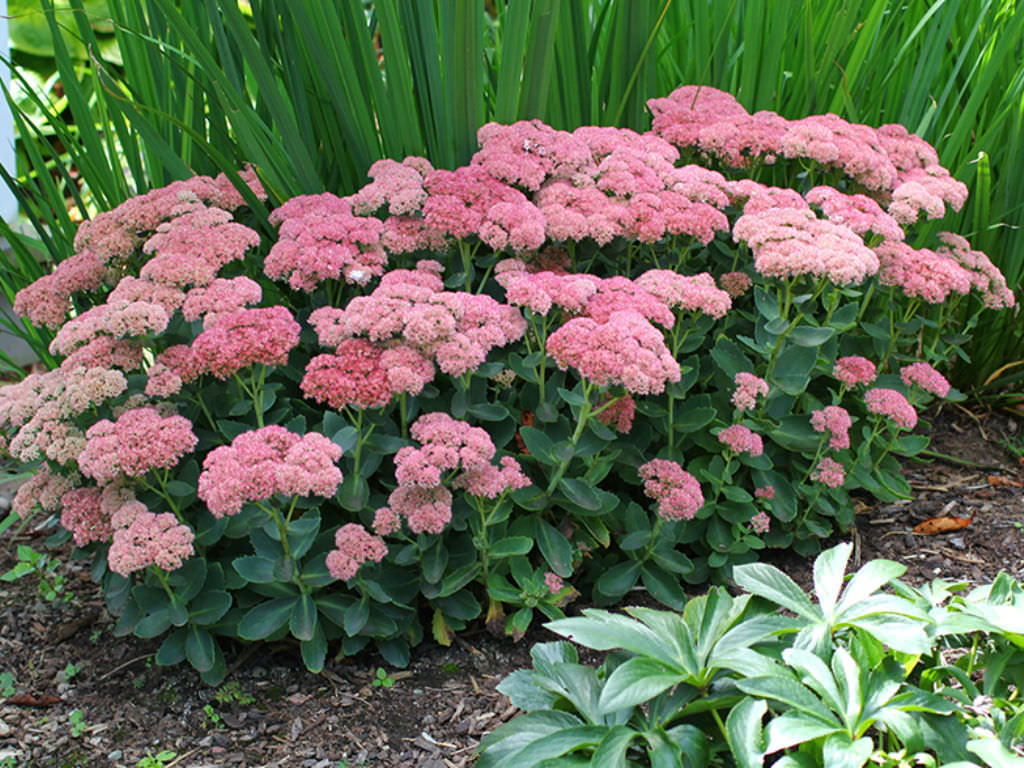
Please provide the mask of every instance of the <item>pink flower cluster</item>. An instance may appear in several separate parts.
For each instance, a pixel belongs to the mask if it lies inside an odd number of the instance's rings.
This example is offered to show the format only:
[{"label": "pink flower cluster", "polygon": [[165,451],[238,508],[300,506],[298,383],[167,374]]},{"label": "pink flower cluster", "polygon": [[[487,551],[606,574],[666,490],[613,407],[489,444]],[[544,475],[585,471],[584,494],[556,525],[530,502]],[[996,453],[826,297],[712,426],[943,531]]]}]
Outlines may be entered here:
[{"label": "pink flower cluster", "polygon": [[53,472],[47,464],[42,464],[30,478],[19,486],[12,502],[12,510],[22,520],[28,519],[38,509],[45,513],[55,512],[61,507],[63,495],[77,486],[80,479],[77,474],[70,476]]},{"label": "pink flower cluster", "polygon": [[812,479],[825,485],[832,488],[837,488],[843,485],[845,481],[845,470],[841,464],[830,458],[822,458],[816,468],[811,474]]},{"label": "pink flower cluster", "polygon": [[971,249],[968,241],[962,236],[947,232],[941,232],[938,237],[944,244],[936,249],[936,255],[951,258],[967,271],[972,284],[982,295],[982,300],[987,307],[996,308],[1015,307],[1016,301],[1013,291],[1008,288],[1005,278],[1001,272],[983,252]]},{"label": "pink flower cluster", "polygon": [[705,503],[700,485],[696,478],[685,470],[676,462],[663,459],[654,459],[640,466],[638,470],[639,476],[644,482],[644,491],[647,496],[657,501],[659,515],[667,521],[691,520]]},{"label": "pink flower cluster", "polygon": [[[461,376],[479,367],[493,347],[503,346],[522,337],[527,325],[520,312],[485,295],[444,291],[437,262],[421,261],[415,270],[391,270],[370,295],[353,298],[344,309],[321,307],[309,316],[323,346],[337,347],[348,337],[365,337],[386,349],[405,347],[436,363],[441,370],[453,376]],[[409,361],[405,359],[400,367],[409,368]]]},{"label": "pink flower cluster", "polygon": [[198,497],[206,503],[214,518],[237,514],[245,503],[266,500],[276,495],[333,497],[343,477],[335,463],[341,458],[342,449],[321,434],[310,433],[300,436],[276,424],[240,434],[230,444],[217,447],[206,456],[198,483]]},{"label": "pink flower cluster", "polygon": [[197,441],[190,421],[184,417],[175,415],[164,417],[155,407],[144,407],[126,411],[113,422],[106,419],[99,420],[86,431],[87,442],[78,459],[79,468],[83,474],[102,483],[110,483],[121,474],[138,478],[153,469],[172,467],[195,448]]},{"label": "pink flower cluster", "polygon": [[[79,348],[92,346],[94,342],[99,342],[93,349],[116,340],[157,335],[167,328],[169,318],[167,312],[158,304],[145,301],[116,301],[94,307],[70,320],[59,330],[50,346],[50,351],[55,354],[69,355]],[[85,359],[81,355],[71,357],[68,362],[85,365]],[[64,367],[78,367],[71,364]]]},{"label": "pink flower cluster", "polygon": [[759,512],[752,517],[750,521],[751,530],[757,534],[764,534],[769,532],[771,525],[771,519],[767,513],[763,512]]},{"label": "pink flower cluster", "polygon": [[763,442],[762,437],[745,426],[740,424],[735,424],[721,430],[717,435],[719,442],[726,446],[732,451],[738,454],[745,452],[754,458],[763,454]]},{"label": "pink flower cluster", "polygon": [[352,200],[323,193],[318,195],[299,196],[288,201],[271,214],[271,223],[279,225],[278,239],[265,259],[264,272],[273,279],[287,279],[292,289],[312,292],[322,281],[343,279],[349,283],[364,285],[384,272],[387,256],[381,244],[382,222],[371,216],[357,216],[352,213]]},{"label": "pink flower cluster", "polygon": [[737,387],[732,396],[732,401],[735,407],[741,411],[751,410],[755,408],[758,396],[767,396],[769,389],[766,381],[748,372],[739,372],[733,379]]},{"label": "pink flower cluster", "polygon": [[861,237],[845,226],[818,218],[808,207],[770,207],[750,213],[749,202],[744,214],[737,219],[733,228],[733,239],[749,246],[754,256],[754,267],[760,274],[771,277],[789,278],[807,274],[815,278],[825,278],[836,284],[859,283],[879,270],[879,257],[865,245]]},{"label": "pink flower cluster", "polygon": [[943,303],[951,294],[967,295],[972,287],[971,273],[948,253],[939,253],[925,248],[915,249],[905,243],[887,241],[874,248],[880,260],[879,283],[884,286],[895,286],[900,288],[906,296],[920,299],[933,304]]},{"label": "pink flower cluster", "polygon": [[341,341],[334,353],[315,356],[307,366],[301,387],[305,396],[319,402],[324,402],[337,411],[349,405],[359,408],[382,407],[388,403],[393,395],[404,393],[415,395],[434,377],[435,370],[432,362],[413,348],[405,345],[385,347],[362,338],[349,338]]},{"label": "pink flower cluster", "polygon": [[192,322],[202,318],[206,328],[223,315],[238,312],[250,305],[259,303],[262,297],[262,288],[257,282],[247,277],[240,276],[232,278],[215,278],[210,284],[193,288],[184,295],[181,304],[181,312],[185,320]]},{"label": "pink flower cluster", "polygon": [[111,545],[107,555],[111,571],[127,577],[132,573],[153,565],[169,572],[177,569],[193,554],[194,533],[190,527],[182,523],[171,513],[154,514],[139,502],[130,502],[120,508],[110,520],[114,525]]},{"label": "pink flower cluster", "polygon": [[665,345],[663,335],[639,313],[634,311],[613,312],[606,322],[598,322],[588,317],[581,317],[570,320],[550,335],[547,340],[547,352],[563,370],[571,366],[577,370],[580,376],[597,385],[620,385],[633,394],[658,394],[663,392],[667,383],[681,380],[681,369]]},{"label": "pink flower cluster", "polygon": [[943,399],[949,394],[951,386],[948,380],[928,363],[918,362],[901,368],[900,374],[903,384],[909,388],[914,385]]},{"label": "pink flower cluster", "polygon": [[82,547],[92,542],[101,542],[109,539],[113,532],[108,517],[103,512],[100,501],[100,490],[96,488],[75,488],[64,493],[61,498],[62,510],[60,520],[62,527],[71,532],[76,545]]},{"label": "pink flower cluster", "polygon": [[335,548],[327,554],[326,565],[331,576],[339,580],[346,581],[353,578],[362,564],[369,561],[380,562],[387,553],[387,546],[382,538],[369,533],[363,526],[355,523],[349,523],[342,526],[335,534]]},{"label": "pink flower cluster", "polygon": [[816,432],[828,432],[830,436],[829,445],[835,451],[842,450],[850,447],[849,430],[852,426],[852,420],[847,410],[841,407],[829,405],[820,410],[811,411],[811,425]]},{"label": "pink flower cluster", "polygon": [[872,388],[865,393],[865,404],[869,412],[889,417],[901,428],[909,430],[916,426],[918,419],[916,411],[906,398],[898,391],[886,388]]},{"label": "pink flower cluster", "polygon": [[432,412],[419,417],[409,430],[412,438],[421,443],[421,447],[405,446],[395,456],[395,475],[399,487],[389,496],[389,507],[378,511],[379,524],[375,521],[376,530],[392,530],[396,514],[406,519],[412,532],[440,533],[451,519],[451,494],[444,485],[451,477],[451,488],[467,490],[473,496],[495,499],[505,492],[528,486],[530,482],[515,459],[507,456],[501,458],[498,467],[492,463],[496,450],[487,432],[441,412]]},{"label": "pink flower cluster", "polygon": [[868,384],[874,381],[876,377],[876,366],[871,361],[859,356],[845,356],[837,359],[833,372],[834,377],[849,388],[861,384]]},{"label": "pink flower cluster", "polygon": [[[203,176],[176,182],[132,198],[80,225],[74,241],[75,254],[59,263],[54,271],[19,292],[15,301],[15,311],[36,324],[56,328],[66,320],[72,295],[79,292],[92,293],[117,283],[124,273],[124,266],[161,224],[210,206],[231,211],[241,207],[245,201],[223,174],[214,179]],[[266,200],[266,195],[255,174],[247,168],[240,175],[257,197]],[[205,246],[200,246],[195,256],[202,257]]]},{"label": "pink flower cluster", "polygon": [[628,393],[613,399],[609,394],[600,404],[596,417],[601,423],[611,427],[621,434],[628,434],[632,427],[636,409],[636,402]]}]

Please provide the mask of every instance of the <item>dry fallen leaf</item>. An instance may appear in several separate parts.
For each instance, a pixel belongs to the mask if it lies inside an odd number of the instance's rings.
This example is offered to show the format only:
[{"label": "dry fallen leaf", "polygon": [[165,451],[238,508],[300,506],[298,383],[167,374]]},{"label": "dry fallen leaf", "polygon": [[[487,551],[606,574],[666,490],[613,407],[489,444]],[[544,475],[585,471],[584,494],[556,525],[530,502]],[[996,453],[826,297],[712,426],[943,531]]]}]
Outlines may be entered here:
[{"label": "dry fallen leaf", "polygon": [[1007,477],[999,475],[988,475],[988,483],[993,486],[1012,487],[1020,488],[1024,486],[1021,480],[1014,478]]},{"label": "dry fallen leaf", "polygon": [[913,532],[919,534],[930,535],[955,531],[965,528],[973,521],[976,513],[972,511],[971,516],[967,518],[952,516],[942,516],[929,518],[920,523],[913,528]]},{"label": "dry fallen leaf", "polygon": [[10,705],[31,707],[35,707],[39,708],[52,706],[62,701],[60,697],[47,694],[36,696],[32,694],[22,694],[8,697],[3,703]]}]

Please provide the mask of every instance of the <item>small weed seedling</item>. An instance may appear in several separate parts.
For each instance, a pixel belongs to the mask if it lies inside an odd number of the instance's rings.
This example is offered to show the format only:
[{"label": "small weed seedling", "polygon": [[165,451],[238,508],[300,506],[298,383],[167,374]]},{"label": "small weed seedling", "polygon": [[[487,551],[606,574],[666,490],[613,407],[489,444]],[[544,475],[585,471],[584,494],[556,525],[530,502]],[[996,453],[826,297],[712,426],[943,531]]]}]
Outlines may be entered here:
[{"label": "small weed seedling", "polygon": [[214,695],[215,700],[220,704],[227,704],[236,703],[243,706],[252,705],[255,701],[255,697],[249,693],[241,690],[237,681],[231,681],[226,683],[217,690]]},{"label": "small weed seedling", "polygon": [[72,737],[77,738],[81,737],[88,727],[84,720],[84,716],[81,710],[75,708],[69,715],[68,719],[70,727],[70,732]]},{"label": "small weed seedling", "polygon": [[59,597],[63,603],[68,603],[73,598],[73,594],[65,591],[66,585],[66,580],[64,576],[56,572],[59,562],[27,545],[17,545],[17,552],[18,561],[15,566],[0,576],[0,580],[12,582],[35,572],[39,579],[39,593],[46,602],[52,602]]},{"label": "small weed seedling", "polygon": [[16,679],[12,673],[8,672],[0,673],[0,696],[6,699],[14,695],[16,691],[15,685]]},{"label": "small weed seedling", "polygon": [[389,675],[382,667],[378,667],[375,677],[371,684],[375,687],[390,688],[395,684],[395,679]]},{"label": "small weed seedling", "polygon": [[206,704],[203,709],[204,717],[203,728],[222,728],[223,725],[221,717],[213,706],[212,704]]},{"label": "small weed seedling", "polygon": [[136,768],[163,768],[178,755],[176,752],[169,750],[164,750],[154,755],[149,752],[136,763]]},{"label": "small weed seedling", "polygon": [[69,661],[62,673],[64,681],[69,682],[81,671],[81,667]]}]

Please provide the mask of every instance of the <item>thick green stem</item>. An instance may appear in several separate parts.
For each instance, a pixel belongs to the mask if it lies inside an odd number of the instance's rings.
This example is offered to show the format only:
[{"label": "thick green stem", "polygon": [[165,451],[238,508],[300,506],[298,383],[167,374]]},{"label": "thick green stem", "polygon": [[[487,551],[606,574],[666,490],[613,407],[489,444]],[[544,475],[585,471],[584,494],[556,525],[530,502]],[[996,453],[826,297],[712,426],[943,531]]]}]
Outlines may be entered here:
[{"label": "thick green stem", "polygon": [[[583,394],[584,402],[580,409],[576,428],[569,442],[571,447],[575,448],[591,415],[592,408],[590,398],[592,386],[587,380],[583,378]],[[547,487],[546,494],[552,493],[559,483],[572,460],[572,456],[567,460],[561,460],[555,474]],[[608,407],[609,403],[603,405],[598,412]]]}]

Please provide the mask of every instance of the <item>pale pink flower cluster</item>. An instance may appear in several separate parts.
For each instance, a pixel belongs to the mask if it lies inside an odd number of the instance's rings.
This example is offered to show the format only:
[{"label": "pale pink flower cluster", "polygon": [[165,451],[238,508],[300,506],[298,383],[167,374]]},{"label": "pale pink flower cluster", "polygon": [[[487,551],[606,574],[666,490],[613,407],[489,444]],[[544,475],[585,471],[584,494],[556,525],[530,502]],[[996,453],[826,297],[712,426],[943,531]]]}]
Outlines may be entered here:
[{"label": "pale pink flower cluster", "polygon": [[326,280],[344,280],[350,284],[366,285],[372,278],[382,275],[388,258],[381,244],[382,221],[373,217],[353,215],[351,200],[323,193],[293,198],[271,213],[271,223],[279,224],[278,239],[264,260],[264,272],[273,279],[287,279],[292,289],[310,292]]},{"label": "pale pink flower cluster", "polygon": [[307,365],[301,388],[305,396],[339,410],[349,405],[361,408],[381,407],[387,404],[393,395],[405,393],[417,395],[436,373],[433,363],[413,348],[406,345],[386,347],[361,338],[349,338],[341,341],[334,354],[317,355]]},{"label": "pale pink flower cluster", "polygon": [[[82,292],[91,293],[116,284],[124,275],[124,266],[160,224],[205,207],[204,203],[221,208],[232,210],[244,204],[242,198],[223,174],[214,179],[202,176],[171,184],[134,197],[80,225],[74,241],[75,254],[59,263],[54,271],[19,292],[14,303],[15,311],[36,324],[56,328],[63,323],[70,308],[70,296]],[[240,174],[258,198],[266,200],[266,195],[255,174],[249,168]]]},{"label": "pale pink flower cluster", "polygon": [[737,454],[745,452],[754,458],[763,454],[763,442],[762,437],[745,426],[740,424],[735,424],[721,430],[718,434],[718,441]]},{"label": "pale pink flower cluster", "polygon": [[106,419],[99,420],[86,431],[87,444],[78,459],[79,468],[83,474],[102,483],[109,483],[122,474],[138,478],[153,469],[173,467],[197,445],[197,439],[187,418],[175,415],[165,417],[154,407],[144,407],[126,411],[113,422]]},{"label": "pale pink flower cluster", "polygon": [[594,160],[590,148],[581,136],[553,129],[538,120],[517,122],[510,125],[490,123],[484,125],[476,132],[480,150],[472,157],[472,163],[500,181],[532,191],[538,190],[543,182],[551,176],[572,179],[581,174],[592,174]]},{"label": "pale pink flower cluster", "polygon": [[766,381],[748,372],[738,372],[734,378],[734,382],[737,387],[732,396],[732,404],[741,411],[753,410],[756,406],[758,396],[767,396],[769,389]]},{"label": "pale pink flower cluster", "polygon": [[849,430],[852,426],[852,420],[847,410],[838,406],[829,405],[820,410],[811,411],[811,427],[817,432],[828,432],[830,436],[829,445],[835,451],[842,450],[850,447]]},{"label": "pale pink flower cluster", "polygon": [[177,569],[193,554],[194,533],[190,527],[179,522],[175,515],[170,513],[154,514],[137,502],[125,506],[139,507],[131,518],[111,521],[123,523],[114,527],[111,545],[107,555],[110,570],[126,577],[132,573],[147,568],[152,565],[169,572]]},{"label": "pale pink flower cluster", "polygon": [[635,281],[636,285],[662,301],[673,309],[700,312],[718,319],[723,318],[733,304],[727,291],[718,288],[712,276],[706,272],[695,275],[682,275],[670,270],[654,269],[641,274]]},{"label": "pale pink flower cluster", "polygon": [[691,520],[705,503],[700,485],[696,478],[684,470],[678,462],[662,459],[654,459],[640,466],[637,473],[644,482],[644,493],[658,503],[658,513],[665,521]]},{"label": "pale pink flower cluster", "polygon": [[[596,417],[601,423],[611,427],[621,434],[628,434],[632,427],[636,409],[636,403],[629,393],[615,398],[612,402],[597,413]],[[600,405],[611,400],[611,396],[607,396]]]},{"label": "pale pink flower cluster", "polygon": [[421,443],[421,447],[405,446],[395,456],[395,474],[398,486],[389,498],[389,512],[378,511],[380,530],[394,529],[393,515],[404,517],[413,533],[440,533],[451,519],[451,495],[444,484],[450,479],[452,488],[465,490],[472,495],[492,499],[506,492],[527,486],[531,483],[513,457],[502,457],[498,466],[492,463],[496,450],[486,430],[455,419],[443,412],[432,412],[419,417],[409,430],[412,438]]},{"label": "pale pink flower cluster", "polygon": [[206,328],[223,315],[238,312],[250,305],[259,303],[262,297],[262,288],[256,281],[244,276],[230,278],[215,278],[209,285],[194,287],[184,295],[181,304],[182,317],[191,323],[202,318]]},{"label": "pale pink flower cluster", "polygon": [[100,542],[108,540],[113,533],[108,516],[103,513],[100,501],[100,488],[75,488],[64,493],[61,498],[62,510],[60,520],[62,527],[71,532],[76,545],[82,548],[92,542]]},{"label": "pale pink flower cluster", "polygon": [[845,356],[837,359],[833,372],[834,377],[846,386],[851,387],[860,384],[868,384],[874,381],[876,377],[876,365],[867,359],[859,356]]},{"label": "pale pink flower cluster", "polygon": [[865,403],[868,411],[874,413],[889,417],[901,428],[910,430],[916,426],[918,419],[915,408],[909,402],[903,394],[895,390],[886,388],[873,388],[865,393]]},{"label": "pale pink flower cluster", "polygon": [[271,307],[240,310],[218,315],[193,341],[182,369],[184,381],[207,372],[219,379],[225,379],[241,369],[257,364],[272,366],[285,365],[290,351],[298,344],[301,328],[287,308],[276,305]]},{"label": "pale pink flower cluster", "polygon": [[915,223],[923,212],[928,219],[942,218],[945,214],[947,203],[954,211],[959,211],[966,201],[968,194],[967,186],[950,175],[948,170],[936,163],[923,168],[915,168],[900,174],[900,183],[892,190],[892,199],[888,207],[888,213],[902,225],[909,225]]},{"label": "pale pink flower cluster", "polygon": [[753,213],[746,212],[736,220],[733,230],[734,240],[746,244],[753,252],[755,269],[764,276],[787,278],[806,274],[818,278],[826,278],[836,284],[857,283],[878,272],[879,260],[876,254],[864,244],[863,239],[847,227],[819,218],[808,208],[772,207]]},{"label": "pale pink flower cluster", "polygon": [[368,532],[363,526],[356,523],[346,523],[335,533],[335,548],[326,555],[326,567],[333,578],[344,581],[354,578],[362,564],[369,561],[380,562],[387,553],[387,546],[383,539]]},{"label": "pale pink flower cluster", "polygon": [[719,278],[719,286],[733,299],[740,297],[751,287],[753,282],[751,277],[743,272],[735,271],[722,274]]},{"label": "pale pink flower cluster", "polygon": [[814,481],[819,482],[831,488],[837,488],[843,485],[845,481],[845,471],[842,465],[834,460],[826,457],[821,459],[815,470],[811,473],[811,477]]},{"label": "pale pink flower cluster", "polygon": [[341,448],[322,435],[312,432],[301,436],[275,424],[240,434],[230,444],[217,447],[206,456],[198,483],[198,497],[206,503],[214,518],[237,514],[245,503],[266,500],[276,495],[333,497],[343,477],[336,464],[342,453]]},{"label": "pale pink flower cluster", "polygon": [[805,196],[806,202],[819,207],[832,223],[844,225],[857,234],[863,237],[871,233],[879,236],[885,240],[902,241],[905,237],[905,233],[895,218],[883,210],[876,200],[862,194],[847,195],[830,186],[817,186],[808,191]]},{"label": "pale pink flower cluster", "polygon": [[389,347],[397,344],[407,346],[426,358],[435,361],[442,371],[458,377],[479,367],[493,347],[503,346],[522,337],[527,324],[519,311],[486,295],[444,291],[438,272],[440,267],[436,262],[420,262],[415,270],[393,270],[387,273],[372,294],[353,298],[344,309],[321,307],[313,312],[309,319],[324,347],[338,347],[345,338],[366,336],[370,341]]},{"label": "pale pink flower cluster", "polygon": [[138,278],[131,275],[125,275],[108,295],[106,301],[107,305],[115,305],[122,302],[146,302],[160,305],[170,318],[185,300],[185,292],[173,285]]},{"label": "pale pink flower cluster", "polygon": [[937,253],[925,248],[915,249],[905,243],[886,241],[874,248],[880,260],[879,281],[880,285],[900,287],[906,296],[920,298],[929,303],[936,304],[944,302],[951,293],[966,295],[972,287],[972,275],[957,260],[947,253]]},{"label": "pale pink flower cluster", "polygon": [[12,510],[21,519],[27,519],[38,509],[45,513],[58,511],[63,495],[78,485],[80,479],[77,474],[67,475],[53,472],[47,464],[42,464],[30,478],[18,487],[11,505]]},{"label": "pale pink flower cluster", "polygon": [[763,512],[759,512],[752,517],[750,521],[751,530],[757,534],[764,534],[769,532],[771,525],[771,519],[767,513]]},{"label": "pale pink flower cluster", "polygon": [[971,249],[968,241],[962,236],[947,232],[941,232],[938,238],[944,243],[936,251],[937,255],[949,257],[956,260],[968,273],[975,288],[981,292],[983,301],[986,307],[995,308],[1013,307],[1017,303],[1013,291],[1008,288],[1005,278],[1001,272],[983,252]]},{"label": "pale pink flower cluster", "polygon": [[597,385],[620,385],[633,394],[661,394],[668,382],[680,381],[681,375],[680,367],[666,346],[661,332],[639,313],[634,311],[614,312],[606,322],[600,323],[588,317],[572,318],[547,338],[547,352],[563,370],[571,366],[577,370],[580,376]]},{"label": "pale pink flower cluster", "polygon": [[755,498],[770,500],[775,497],[775,488],[771,485],[761,486],[756,488],[754,494]]},{"label": "pale pink flower cluster", "polygon": [[50,346],[50,351],[55,354],[68,355],[103,336],[106,341],[118,339],[154,336],[166,329],[169,321],[167,312],[158,304],[145,301],[117,301],[96,306],[68,321],[57,333]]},{"label": "pale pink flower cluster", "polygon": [[544,581],[545,586],[551,594],[556,595],[560,593],[565,587],[563,579],[556,573],[550,571],[545,572]]},{"label": "pale pink flower cluster", "polygon": [[260,236],[255,230],[234,221],[230,212],[217,208],[204,207],[184,214],[157,226],[156,232],[142,246],[143,253],[155,255],[139,271],[140,278],[156,283],[182,288],[191,285],[208,285],[222,268],[232,261],[244,259],[247,251],[260,245]]},{"label": "pale pink flower cluster", "polygon": [[949,394],[951,386],[948,380],[938,371],[930,365],[924,362],[917,362],[904,367],[899,372],[904,385],[908,387],[916,386],[939,397],[944,398]]},{"label": "pale pink flower cluster", "polygon": [[374,162],[366,173],[373,181],[360,189],[351,199],[353,212],[358,216],[370,215],[385,207],[390,215],[397,216],[418,213],[427,198],[427,193],[423,183],[424,176],[435,169],[426,158],[411,156],[399,162],[386,158]]}]

